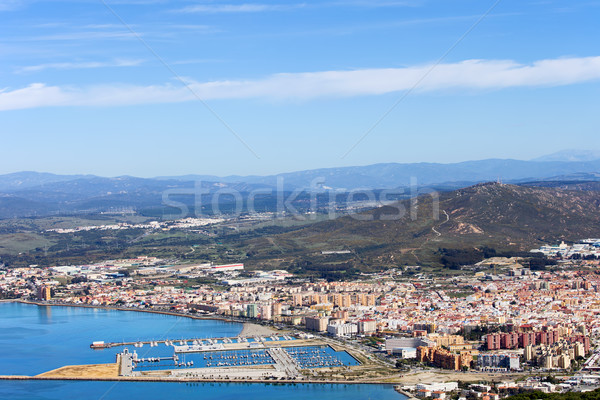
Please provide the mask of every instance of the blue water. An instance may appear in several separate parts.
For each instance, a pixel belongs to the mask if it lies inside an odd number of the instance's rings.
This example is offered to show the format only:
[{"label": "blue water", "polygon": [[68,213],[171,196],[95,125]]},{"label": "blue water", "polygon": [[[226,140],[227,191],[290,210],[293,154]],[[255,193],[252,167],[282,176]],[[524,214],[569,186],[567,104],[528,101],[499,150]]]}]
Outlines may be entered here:
[{"label": "blue water", "polygon": [[[258,349],[256,350],[246,350],[210,352],[178,353],[179,363],[193,362],[192,368],[197,368],[227,366],[254,365],[260,365],[273,364],[274,360],[270,357],[264,349]],[[171,357],[173,353],[172,347],[159,346],[154,348],[130,349],[136,351],[140,357],[144,358],[153,357]],[[159,362],[141,362],[136,365],[135,371],[166,369],[172,369],[176,368],[173,360],[162,360]]]},{"label": "blue water", "polygon": [[29,381],[31,382],[9,381],[0,383],[0,398],[15,400],[73,400],[77,399],[94,400],[119,400],[123,399],[166,400],[175,399],[193,400],[197,399],[208,400],[277,400],[281,399],[292,400],[308,399],[347,400],[403,400],[407,398],[394,391],[393,387],[388,385],[342,385],[320,384],[276,384],[172,383],[104,382]]},{"label": "blue water", "polygon": [[[165,359],[172,357],[173,353],[172,347],[161,345],[152,348],[146,345],[142,348],[129,347],[130,351],[135,351],[142,359],[161,357],[161,361],[146,361],[138,363],[135,368],[136,371],[183,368],[195,368],[228,366],[261,365],[274,364],[274,361],[264,349],[234,350],[211,352],[178,353],[178,362],[185,364],[192,361],[192,365],[177,366],[172,359]],[[329,346],[307,346],[303,347],[288,347],[283,349],[299,364],[301,369],[330,366],[350,366],[360,364],[351,355],[344,351],[337,352]],[[317,353],[321,356],[320,360],[327,364],[314,365],[314,357]],[[295,352],[309,353],[308,357],[303,357]]]},{"label": "blue water", "polygon": [[[240,324],[211,320],[200,320],[156,314],[70,307],[42,307],[17,303],[0,303],[0,375],[33,375],[66,365],[114,362],[116,353],[123,347],[101,350],[92,350],[88,347],[92,341],[126,341],[236,336],[241,330]],[[388,385],[346,385],[294,384],[190,383],[89,382],[75,381],[0,381],[0,399],[29,400],[96,399],[100,400],[167,399],[228,399],[261,400],[287,398],[286,400],[322,398],[352,400],[357,399],[405,400]],[[161,355],[172,355],[172,349],[162,345],[152,348],[146,345],[142,348],[132,348],[142,357]]]},{"label": "blue water", "polygon": [[[332,348],[328,346],[310,346],[306,347],[295,347],[285,348],[285,349],[300,367],[300,369],[320,368],[320,365],[315,365],[315,361],[313,357],[317,354],[319,355],[321,359],[331,359],[340,363],[343,365],[348,366],[359,365],[358,361],[345,351],[336,351]],[[334,364],[330,366],[340,366]]]},{"label": "blue water", "polygon": [[[45,307],[18,303],[0,303],[0,375],[34,375],[67,365],[102,363],[114,363],[116,353],[122,351],[122,347],[92,351],[89,346],[94,341],[117,342],[126,341],[192,338],[236,336],[242,329],[241,324],[212,320],[198,320],[159,314],[74,307]],[[153,355],[173,356],[172,347],[168,348],[163,345],[152,349],[148,345],[136,350],[141,357]]]}]

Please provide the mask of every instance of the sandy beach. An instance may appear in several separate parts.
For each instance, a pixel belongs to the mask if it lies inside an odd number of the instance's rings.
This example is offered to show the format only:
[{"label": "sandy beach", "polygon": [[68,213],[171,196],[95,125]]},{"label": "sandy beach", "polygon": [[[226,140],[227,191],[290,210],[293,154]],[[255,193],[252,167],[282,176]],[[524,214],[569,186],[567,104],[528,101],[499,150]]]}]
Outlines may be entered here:
[{"label": "sandy beach", "polygon": [[270,336],[278,332],[271,328],[261,325],[246,322],[243,324],[243,328],[239,336],[245,337],[262,336]]}]

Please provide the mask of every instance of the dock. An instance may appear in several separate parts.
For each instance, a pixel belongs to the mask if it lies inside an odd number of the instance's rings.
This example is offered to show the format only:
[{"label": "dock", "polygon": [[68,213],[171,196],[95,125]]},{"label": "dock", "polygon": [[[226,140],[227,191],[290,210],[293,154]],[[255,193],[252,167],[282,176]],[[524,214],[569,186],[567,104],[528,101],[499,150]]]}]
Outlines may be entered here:
[{"label": "dock", "polygon": [[[89,346],[94,349],[100,349],[127,346],[131,346],[140,348],[146,345],[153,347],[163,344],[167,346],[177,347],[183,352],[191,351],[189,350],[197,347],[198,351],[210,351],[226,349],[231,350],[259,347],[267,347],[270,345],[278,345],[290,341],[295,341],[296,339],[288,335],[272,335],[268,336],[257,336],[252,338],[240,337],[202,338],[172,339],[112,342],[95,341]],[[214,349],[210,349],[220,344],[222,344],[224,348]]]},{"label": "dock", "polygon": [[[265,378],[278,379],[294,379],[303,377],[302,371],[318,368],[343,368],[347,366],[337,355],[332,347],[328,345],[309,343],[296,344],[296,346],[281,347],[276,345],[278,341],[270,340],[271,346],[265,347],[262,341],[250,342],[262,347],[237,349],[214,349],[215,344],[211,345],[212,351],[204,351],[200,344],[192,345],[185,345],[183,350],[180,345],[174,346],[174,352],[172,357],[157,357],[139,358],[135,351],[131,352],[126,348],[116,356],[119,367],[119,376],[144,376],[149,377],[172,376],[206,378],[212,378],[261,379]],[[173,361],[173,363],[159,365],[160,361]],[[248,345],[248,342],[241,342],[239,346]],[[229,343],[228,346],[235,346],[235,343]],[[292,340],[287,342],[297,342],[301,340]]]}]

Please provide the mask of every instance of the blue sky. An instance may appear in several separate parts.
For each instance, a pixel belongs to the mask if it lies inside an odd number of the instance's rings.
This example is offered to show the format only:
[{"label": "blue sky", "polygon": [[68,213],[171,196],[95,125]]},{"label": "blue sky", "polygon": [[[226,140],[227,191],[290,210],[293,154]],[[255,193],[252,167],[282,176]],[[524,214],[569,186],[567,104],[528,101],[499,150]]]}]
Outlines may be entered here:
[{"label": "blue sky", "polygon": [[275,2],[112,0],[50,1],[0,0],[0,131],[2,135],[1,173],[30,170],[64,173],[149,176],[188,174],[243,175],[390,162],[450,162],[488,158],[528,159],[567,148],[598,149],[600,69],[600,1],[450,0]]}]

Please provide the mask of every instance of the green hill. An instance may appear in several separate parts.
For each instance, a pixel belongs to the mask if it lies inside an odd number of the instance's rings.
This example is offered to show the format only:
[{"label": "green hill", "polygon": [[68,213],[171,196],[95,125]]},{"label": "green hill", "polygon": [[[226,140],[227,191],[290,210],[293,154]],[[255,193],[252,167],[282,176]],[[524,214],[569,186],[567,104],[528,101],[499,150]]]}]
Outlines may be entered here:
[{"label": "green hill", "polygon": [[[487,183],[433,196],[423,195],[412,201],[408,200],[375,209],[356,215],[320,222],[289,232],[244,240],[240,244],[250,250],[249,264],[264,267],[295,267],[301,263],[341,272],[353,268],[363,271],[407,264],[440,265],[444,254],[438,249],[473,249],[492,248],[498,251],[527,251],[542,244],[577,240],[589,237],[600,237],[600,193],[595,191],[581,191]],[[322,255],[320,251],[341,250],[352,250],[351,255]]]}]

